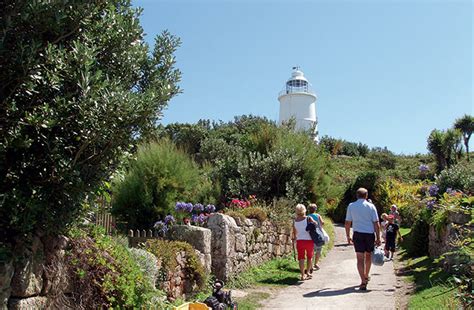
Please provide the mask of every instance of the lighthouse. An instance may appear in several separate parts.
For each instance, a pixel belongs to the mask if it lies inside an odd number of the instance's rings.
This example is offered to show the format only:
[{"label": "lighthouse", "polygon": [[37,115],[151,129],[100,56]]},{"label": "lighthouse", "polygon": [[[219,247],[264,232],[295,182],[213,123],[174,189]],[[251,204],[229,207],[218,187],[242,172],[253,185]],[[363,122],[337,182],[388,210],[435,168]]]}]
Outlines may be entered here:
[{"label": "lighthouse", "polygon": [[302,130],[310,132],[317,143],[318,141],[316,109],[316,104],[317,96],[313,91],[310,84],[299,67],[293,67],[293,71],[291,76],[287,81],[283,90],[279,94],[278,99],[280,103],[279,118],[279,124],[283,124],[288,122],[292,119],[296,121],[295,128],[297,130]]}]

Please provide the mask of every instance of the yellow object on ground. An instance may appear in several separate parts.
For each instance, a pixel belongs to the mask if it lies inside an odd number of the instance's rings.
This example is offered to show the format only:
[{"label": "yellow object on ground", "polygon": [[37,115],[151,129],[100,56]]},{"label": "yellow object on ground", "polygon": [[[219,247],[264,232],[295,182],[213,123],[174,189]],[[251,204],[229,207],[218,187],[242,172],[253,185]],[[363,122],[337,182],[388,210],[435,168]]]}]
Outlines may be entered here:
[{"label": "yellow object on ground", "polygon": [[175,310],[212,310],[206,304],[198,302],[193,302],[191,303],[189,302],[173,308]]}]

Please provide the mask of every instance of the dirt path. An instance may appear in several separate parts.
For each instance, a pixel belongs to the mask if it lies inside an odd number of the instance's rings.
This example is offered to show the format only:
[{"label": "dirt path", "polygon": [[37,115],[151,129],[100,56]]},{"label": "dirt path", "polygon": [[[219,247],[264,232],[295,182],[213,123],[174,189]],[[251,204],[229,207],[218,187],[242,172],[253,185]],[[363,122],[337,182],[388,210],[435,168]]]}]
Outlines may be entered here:
[{"label": "dirt path", "polygon": [[358,291],[358,286],[360,282],[356,267],[356,259],[353,246],[347,246],[346,241],[344,227],[336,225],[335,230],[336,238],[334,247],[320,264],[321,269],[313,273],[313,279],[305,281],[281,290],[270,299],[265,302],[263,309],[379,309],[398,309],[395,293],[402,285],[395,275],[393,263],[389,261],[382,266],[371,266],[371,280],[366,291]]}]

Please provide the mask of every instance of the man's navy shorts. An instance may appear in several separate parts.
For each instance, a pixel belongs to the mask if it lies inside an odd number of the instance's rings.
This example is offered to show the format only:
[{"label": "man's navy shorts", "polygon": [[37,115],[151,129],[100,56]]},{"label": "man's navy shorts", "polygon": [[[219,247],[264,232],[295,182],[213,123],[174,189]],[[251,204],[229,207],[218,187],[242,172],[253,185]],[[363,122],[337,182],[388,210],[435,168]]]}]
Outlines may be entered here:
[{"label": "man's navy shorts", "polygon": [[355,250],[355,252],[373,252],[375,243],[375,234],[373,233],[366,233],[354,232],[352,238]]}]

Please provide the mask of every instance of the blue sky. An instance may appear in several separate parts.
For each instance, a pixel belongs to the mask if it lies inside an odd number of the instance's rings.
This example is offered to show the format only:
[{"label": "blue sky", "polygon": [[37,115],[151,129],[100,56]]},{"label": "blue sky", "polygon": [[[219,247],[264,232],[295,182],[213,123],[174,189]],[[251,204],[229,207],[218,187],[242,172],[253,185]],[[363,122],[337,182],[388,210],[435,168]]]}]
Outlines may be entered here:
[{"label": "blue sky", "polygon": [[172,99],[164,114],[163,123],[182,122],[195,122],[200,119],[231,120],[235,115],[254,114],[277,120],[279,107],[277,96],[291,74],[291,68],[296,65],[301,67],[318,96],[317,107],[320,134],[381,147],[386,146],[394,152],[407,154],[426,153],[426,139],[432,129],[445,129],[451,126],[454,120],[464,114],[474,114],[473,91],[473,6],[471,1],[430,1],[426,0],[386,1],[288,1],[182,1],[140,0],[132,3],[145,9],[141,18],[148,42],[153,43],[154,37],[165,29],[181,38],[182,44],[176,54],[178,67],[183,73],[181,85],[183,93]]}]

